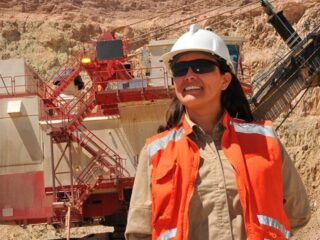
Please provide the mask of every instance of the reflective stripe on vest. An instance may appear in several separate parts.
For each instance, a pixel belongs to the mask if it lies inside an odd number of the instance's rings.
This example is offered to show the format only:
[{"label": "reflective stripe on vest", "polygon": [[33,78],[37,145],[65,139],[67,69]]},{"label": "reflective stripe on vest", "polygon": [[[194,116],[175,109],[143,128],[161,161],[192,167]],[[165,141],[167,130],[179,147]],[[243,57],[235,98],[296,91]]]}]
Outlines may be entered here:
[{"label": "reflective stripe on vest", "polygon": [[184,129],[182,128],[179,129],[170,131],[169,134],[168,134],[163,137],[158,139],[150,144],[147,149],[149,156],[151,157],[161,149],[165,149],[169,141],[176,141],[180,140],[184,132]]},{"label": "reflective stripe on vest", "polygon": [[261,215],[257,215],[258,219],[260,224],[269,226],[270,227],[276,228],[278,230],[282,232],[286,239],[289,239],[290,235],[290,232],[280,223],[277,220],[267,216]]},{"label": "reflective stripe on vest", "polygon": [[275,132],[271,126],[264,126],[251,123],[240,123],[230,122],[230,125],[233,125],[236,132],[245,133],[254,133],[259,134],[270,137],[276,138]]},{"label": "reflective stripe on vest", "polygon": [[174,229],[171,229],[163,233],[159,236],[158,240],[166,240],[171,238],[176,237],[177,228],[172,228]]}]

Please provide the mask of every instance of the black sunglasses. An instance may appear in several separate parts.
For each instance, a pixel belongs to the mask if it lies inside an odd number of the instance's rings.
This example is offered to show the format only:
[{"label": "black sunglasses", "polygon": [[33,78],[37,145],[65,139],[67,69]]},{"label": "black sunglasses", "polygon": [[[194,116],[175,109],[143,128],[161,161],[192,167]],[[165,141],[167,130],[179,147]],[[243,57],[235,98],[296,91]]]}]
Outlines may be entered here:
[{"label": "black sunglasses", "polygon": [[186,75],[188,71],[189,68],[191,68],[194,73],[198,74],[202,74],[211,72],[215,70],[219,65],[218,63],[207,59],[195,59],[197,60],[185,61],[184,61],[172,64],[171,68],[173,76],[176,77],[181,77]]}]

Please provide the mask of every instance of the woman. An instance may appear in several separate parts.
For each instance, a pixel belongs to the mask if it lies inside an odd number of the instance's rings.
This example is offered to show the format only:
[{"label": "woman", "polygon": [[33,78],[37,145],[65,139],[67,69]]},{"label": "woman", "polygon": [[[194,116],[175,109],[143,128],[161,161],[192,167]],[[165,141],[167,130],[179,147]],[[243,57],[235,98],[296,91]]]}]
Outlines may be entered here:
[{"label": "woman", "polygon": [[305,225],[310,216],[309,202],[302,182],[293,164],[272,129],[270,121],[254,122],[250,108],[239,82],[234,73],[228,50],[222,39],[214,33],[192,25],[189,31],[179,38],[170,52],[163,56],[164,65],[172,71],[176,95],[168,112],[167,123],[162,132],[148,139],[141,153],[130,205],[126,235],[127,240],[140,239],[202,239],[235,240],[289,239],[290,229]]}]

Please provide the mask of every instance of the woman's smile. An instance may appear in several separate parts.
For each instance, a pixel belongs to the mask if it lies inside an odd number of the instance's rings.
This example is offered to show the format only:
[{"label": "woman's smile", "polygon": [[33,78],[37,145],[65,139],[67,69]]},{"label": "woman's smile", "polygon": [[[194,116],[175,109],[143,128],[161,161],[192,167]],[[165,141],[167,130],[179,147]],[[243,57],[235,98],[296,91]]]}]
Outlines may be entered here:
[{"label": "woman's smile", "polygon": [[[218,68],[212,71],[204,73],[195,73],[193,68],[189,67],[185,75],[174,78],[175,87],[177,96],[180,101],[188,110],[197,109],[201,108],[210,110],[214,106],[220,106],[220,96],[223,89],[223,75],[220,73]],[[216,61],[211,57],[202,53],[187,53],[181,56],[177,61],[177,63],[190,61],[197,60],[205,60]]]},{"label": "woman's smile", "polygon": [[188,86],[184,88],[184,89],[185,92],[190,91],[197,90],[201,90],[204,88],[197,86]]},{"label": "woman's smile", "polygon": [[202,86],[198,86],[193,85],[189,86],[186,86],[183,90],[183,95],[192,94],[190,95],[198,94],[202,92],[203,92],[204,88]]}]

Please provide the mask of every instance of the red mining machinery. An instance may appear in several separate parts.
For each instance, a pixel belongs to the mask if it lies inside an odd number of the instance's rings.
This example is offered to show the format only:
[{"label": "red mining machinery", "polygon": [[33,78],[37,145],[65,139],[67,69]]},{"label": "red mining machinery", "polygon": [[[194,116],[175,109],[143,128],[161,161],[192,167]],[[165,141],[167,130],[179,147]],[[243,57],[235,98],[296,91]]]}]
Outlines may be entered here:
[{"label": "red mining machinery", "polygon": [[[132,65],[128,63],[127,51],[127,44],[125,40],[114,39],[111,33],[106,33],[97,40],[94,49],[84,49],[75,57],[68,61],[68,64],[59,69],[50,82],[55,86],[42,82],[39,93],[42,100],[42,115],[41,119],[47,123],[47,132],[51,138],[51,150],[55,144],[64,144],[64,149],[58,158],[52,149],[52,187],[46,188],[46,192],[53,195],[53,206],[54,212],[53,223],[61,223],[66,218],[72,222],[92,221],[98,216],[105,216],[99,218],[100,223],[110,226],[114,226],[116,232],[123,232],[126,220],[126,215],[134,179],[123,165],[124,161],[121,157],[83,124],[83,120],[89,116],[114,116],[119,114],[118,103],[169,98],[173,97],[173,89],[166,84],[160,87],[148,87],[146,81],[141,74],[139,79],[133,78],[137,71],[143,71],[143,69],[133,69]],[[79,172],[72,168],[72,161],[76,161],[68,151],[72,142],[79,144],[91,157],[84,168]],[[61,93],[71,84],[76,85],[81,91],[76,100],[68,101]],[[66,173],[66,169],[63,165],[63,159],[69,154],[67,165],[69,165],[67,172],[70,177],[69,184],[65,184],[60,176]],[[80,73],[85,73],[88,81],[83,81]],[[91,194],[95,191],[106,194]],[[133,87],[122,87],[133,83]],[[106,204],[97,204],[102,202]]]}]

